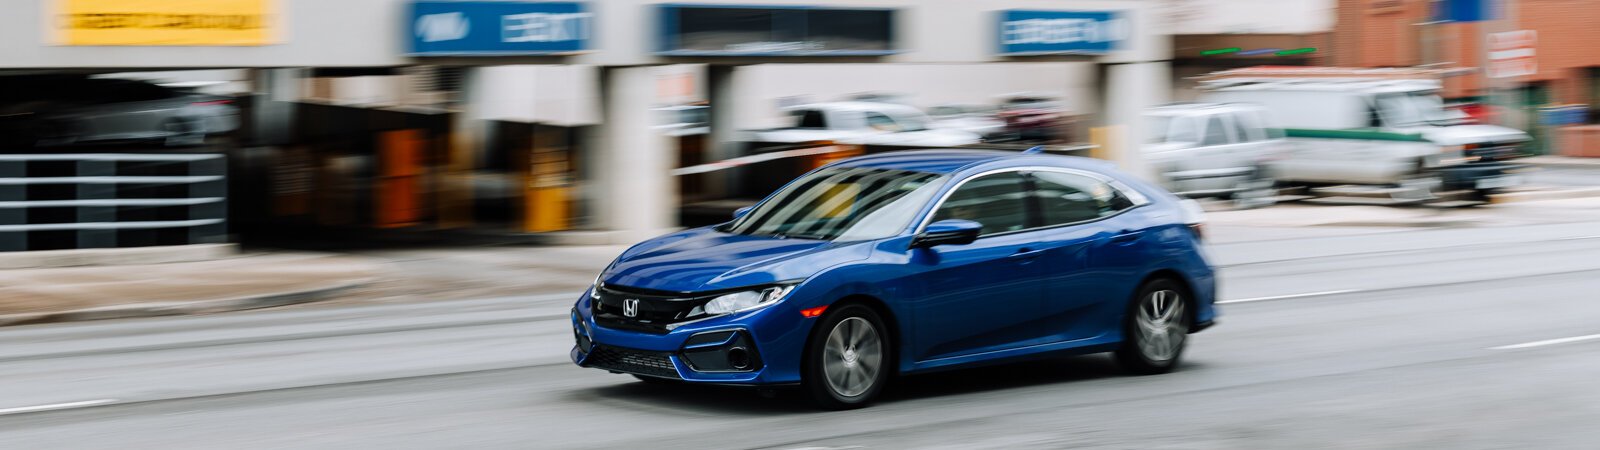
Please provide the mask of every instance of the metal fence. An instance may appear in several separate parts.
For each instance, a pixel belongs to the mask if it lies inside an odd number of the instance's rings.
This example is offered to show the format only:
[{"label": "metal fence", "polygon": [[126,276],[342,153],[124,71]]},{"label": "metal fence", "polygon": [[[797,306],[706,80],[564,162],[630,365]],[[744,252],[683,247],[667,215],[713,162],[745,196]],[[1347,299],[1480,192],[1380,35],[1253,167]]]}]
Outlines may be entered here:
[{"label": "metal fence", "polygon": [[83,154],[0,154],[0,251],[125,247],[225,242],[227,238],[226,160],[223,154],[208,153],[133,154],[129,153],[87,153]]}]

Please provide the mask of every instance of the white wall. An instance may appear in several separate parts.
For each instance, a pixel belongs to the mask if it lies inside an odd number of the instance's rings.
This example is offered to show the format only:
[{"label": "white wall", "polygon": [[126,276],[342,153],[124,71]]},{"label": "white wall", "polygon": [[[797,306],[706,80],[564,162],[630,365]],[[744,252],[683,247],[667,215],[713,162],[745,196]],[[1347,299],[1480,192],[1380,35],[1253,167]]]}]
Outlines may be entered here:
[{"label": "white wall", "polygon": [[1161,8],[1172,34],[1216,34],[1239,33],[1266,34],[1302,34],[1330,32],[1334,26],[1336,0],[1162,0]]},{"label": "white wall", "polygon": [[[407,0],[278,0],[283,12],[285,32],[281,33],[281,44],[253,47],[181,47],[59,46],[47,41],[45,6],[54,0],[7,0],[0,15],[0,68],[143,67],[334,67],[407,65],[420,61],[402,56],[410,24],[405,17]],[[694,0],[698,3],[793,5],[797,4],[899,8],[897,31],[903,53],[881,59],[886,62],[951,63],[1001,61],[995,54],[995,13],[1002,9],[1109,10],[1125,11],[1134,31],[1128,46],[1100,59],[1111,62],[1160,60],[1170,57],[1170,44],[1157,11],[1158,0]],[[596,19],[591,53],[563,58],[451,58],[468,64],[567,63],[598,65],[630,65],[678,62],[653,56],[657,25],[655,0],[589,0]]]},{"label": "white wall", "polygon": [[512,65],[480,68],[473,88],[472,107],[477,109],[475,115],[482,119],[538,123],[565,126],[590,125],[600,123],[599,100],[596,83],[597,75],[593,66],[561,65]]},{"label": "white wall", "polygon": [[738,68],[741,85],[737,88],[740,114],[736,126],[742,129],[775,127],[791,125],[780,111],[780,100],[791,96],[817,102],[842,100],[853,94],[865,92],[886,92],[908,95],[907,102],[922,108],[951,103],[978,104],[995,104],[1002,95],[1024,91],[1046,93],[1062,98],[1071,110],[1085,113],[1092,105],[1095,85],[1093,63],[993,63],[983,64],[765,64]]}]

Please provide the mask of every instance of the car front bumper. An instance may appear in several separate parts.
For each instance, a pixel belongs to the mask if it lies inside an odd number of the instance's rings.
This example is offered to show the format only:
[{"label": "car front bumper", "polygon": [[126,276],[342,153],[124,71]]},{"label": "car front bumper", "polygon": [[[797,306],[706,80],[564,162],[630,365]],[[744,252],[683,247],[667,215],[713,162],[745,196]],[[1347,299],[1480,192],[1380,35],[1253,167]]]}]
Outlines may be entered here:
[{"label": "car front bumper", "polygon": [[587,291],[571,312],[575,343],[569,354],[572,361],[579,366],[629,374],[697,383],[743,385],[777,385],[799,383],[799,356],[809,323],[796,312],[790,320],[780,320],[782,304],[747,313],[718,317],[688,324],[663,334],[604,327],[595,322]]}]

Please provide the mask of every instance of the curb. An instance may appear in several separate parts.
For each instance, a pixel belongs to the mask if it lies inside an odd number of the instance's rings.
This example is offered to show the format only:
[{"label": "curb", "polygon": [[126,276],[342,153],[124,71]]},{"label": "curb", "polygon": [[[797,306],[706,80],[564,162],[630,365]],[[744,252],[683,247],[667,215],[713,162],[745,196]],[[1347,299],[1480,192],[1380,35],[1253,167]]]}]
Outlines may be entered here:
[{"label": "curb", "polygon": [[266,308],[314,302],[329,299],[335,294],[375,282],[377,277],[373,277],[300,291],[208,300],[145,303],[124,305],[118,305],[62,311],[8,314],[0,315],[0,327],[9,326],[115,319],[204,314]]},{"label": "curb", "polygon": [[1571,199],[1600,197],[1600,188],[1582,188],[1575,189],[1517,192],[1511,192],[1490,195],[1490,204],[1497,204],[1549,200]]}]

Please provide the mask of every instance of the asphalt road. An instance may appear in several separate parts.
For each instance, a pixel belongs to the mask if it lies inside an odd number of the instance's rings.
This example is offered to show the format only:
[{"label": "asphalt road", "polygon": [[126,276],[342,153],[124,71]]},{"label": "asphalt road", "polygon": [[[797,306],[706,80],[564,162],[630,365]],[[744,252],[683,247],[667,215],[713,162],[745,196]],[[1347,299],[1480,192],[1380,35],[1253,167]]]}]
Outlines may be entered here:
[{"label": "asphalt road", "polygon": [[1209,251],[1223,270],[1224,314],[1216,328],[1193,336],[1185,368],[1172,374],[1138,377],[1124,375],[1102,354],[904,378],[881,404],[864,410],[823,413],[792,396],[764,398],[749,390],[645,385],[626,376],[573,367],[565,358],[571,341],[564,315],[572,295],[237,313],[212,316],[7,328],[0,334],[0,448],[896,448],[1592,448],[1600,433],[1600,338],[1567,340],[1599,334],[1600,228],[1595,222],[1491,228],[1425,229],[1325,236],[1290,233],[1215,245]]}]

